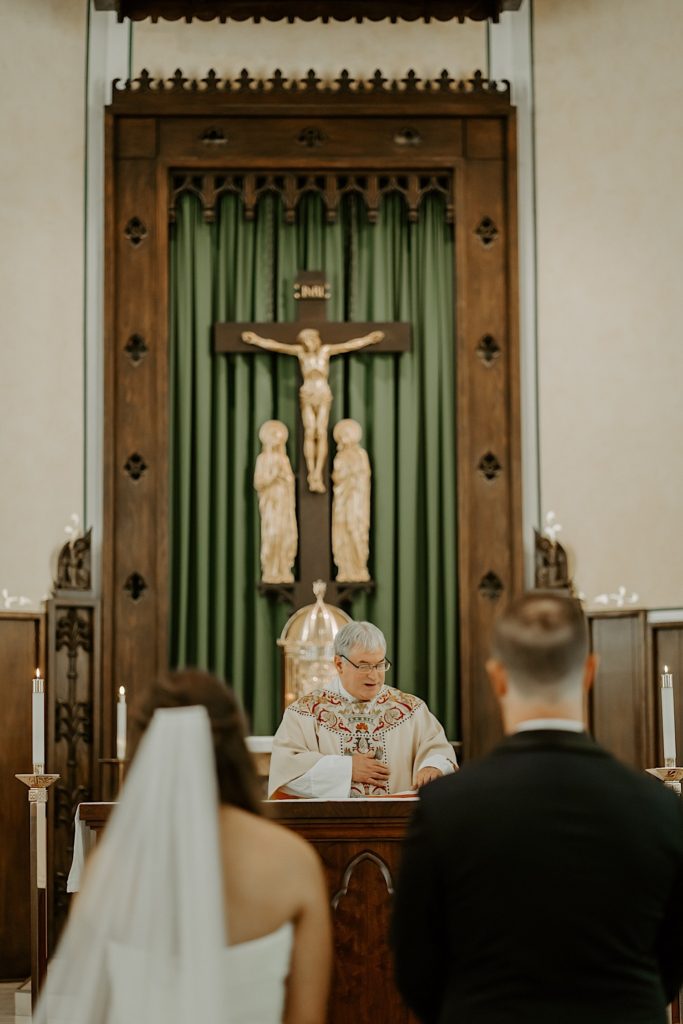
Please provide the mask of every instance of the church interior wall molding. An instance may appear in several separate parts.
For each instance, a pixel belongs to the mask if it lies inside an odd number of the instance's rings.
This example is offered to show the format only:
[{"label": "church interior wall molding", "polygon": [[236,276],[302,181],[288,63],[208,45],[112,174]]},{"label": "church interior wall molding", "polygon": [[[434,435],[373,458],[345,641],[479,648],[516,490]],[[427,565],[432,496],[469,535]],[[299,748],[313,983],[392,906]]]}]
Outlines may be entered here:
[{"label": "church interior wall molding", "polygon": [[515,16],[505,16],[496,24],[487,24],[488,77],[510,80],[514,92],[517,123],[517,194],[519,261],[520,385],[522,418],[520,426],[522,459],[522,514],[524,526],[526,585],[531,587],[534,577],[533,529],[541,523],[540,442],[538,416],[538,344],[537,329],[536,180],[533,4],[526,2]]},{"label": "church interior wall molding", "polygon": [[[312,159],[320,148],[334,149],[334,140],[345,134],[324,118],[346,114],[358,119],[356,127],[362,131],[364,118],[374,118],[379,114],[419,118],[419,129],[411,123],[389,123],[391,148],[383,147],[382,154],[399,156],[402,151],[413,149],[425,152],[437,126],[424,119],[430,116],[452,118],[461,113],[471,116],[477,113],[488,116],[509,112],[512,99],[510,81],[490,79],[477,69],[470,78],[454,78],[445,69],[436,77],[422,78],[412,68],[401,78],[388,78],[379,68],[371,75],[354,77],[343,68],[335,79],[322,78],[311,68],[303,78],[289,78],[276,68],[270,77],[253,77],[246,68],[235,78],[221,77],[212,68],[201,78],[189,78],[178,68],[170,78],[156,78],[144,67],[136,77],[113,81],[111,108],[117,115],[158,116],[217,114],[289,117],[296,116],[316,119],[296,126],[296,153],[310,150]],[[249,130],[249,123],[232,124],[229,132],[222,126],[199,122],[191,127],[191,141],[200,143],[197,154],[217,150],[222,158],[236,148],[240,128]],[[357,139],[344,138],[346,158],[363,151],[369,140],[366,132]],[[263,155],[270,158],[281,139],[260,135]],[[164,138],[170,149],[181,140]],[[180,125],[168,125],[167,132],[181,129]],[[259,146],[249,156],[259,156]]]},{"label": "church interior wall molding", "polygon": [[104,428],[102,413],[103,404],[104,294],[104,226],[102,214],[104,203],[104,106],[111,101],[111,83],[115,77],[130,74],[131,25],[118,24],[113,14],[95,14],[89,3],[87,22],[87,52],[85,80],[85,112],[84,135],[85,150],[84,187],[85,246],[83,304],[85,398],[84,417],[84,472],[83,519],[92,524],[93,542],[91,552],[92,587],[98,593],[101,586],[101,549],[103,526],[103,462]]},{"label": "church interior wall molding", "polygon": [[186,0],[95,0],[95,10],[116,12],[119,21],[128,18],[135,21],[151,18],[153,22],[160,20],[242,21],[246,20],[291,21],[296,20],[311,21],[319,19],[323,21],[405,20],[442,21],[470,19],[476,21],[497,20],[502,12],[519,10],[523,0],[427,0],[418,4],[410,0],[293,0],[201,0],[190,3]]}]

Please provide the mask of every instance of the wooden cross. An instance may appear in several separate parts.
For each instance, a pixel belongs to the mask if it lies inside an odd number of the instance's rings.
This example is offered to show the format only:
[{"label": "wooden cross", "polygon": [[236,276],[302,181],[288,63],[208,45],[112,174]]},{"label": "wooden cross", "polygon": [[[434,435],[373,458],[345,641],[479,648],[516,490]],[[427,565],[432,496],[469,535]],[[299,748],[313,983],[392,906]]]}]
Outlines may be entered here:
[{"label": "wooden cross", "polygon": [[[308,375],[310,360],[315,361],[319,350],[325,367],[320,373],[314,365],[312,375],[324,394],[314,414],[306,397],[306,375],[300,393],[300,402],[306,430],[299,430],[299,467],[297,477],[298,528],[299,532],[298,581],[293,584],[260,584],[261,592],[274,594],[291,602],[297,608],[312,601],[312,583],[319,578],[327,582],[326,600],[333,604],[348,602],[357,590],[372,590],[374,582],[337,584],[333,579],[330,532],[330,499],[327,486],[327,420],[332,399],[327,382],[327,367],[329,358],[348,350],[361,349],[371,354],[410,351],[411,327],[408,323],[329,322],[326,309],[331,290],[323,272],[311,271],[298,273],[294,286],[294,296],[297,303],[297,320],[290,323],[219,323],[214,326],[214,351],[218,353],[254,354],[264,349],[288,355],[287,348],[292,345],[291,356],[298,356],[300,370]],[[321,459],[316,457],[312,439],[322,431],[325,436]],[[250,344],[244,340],[245,335],[253,339]]]}]

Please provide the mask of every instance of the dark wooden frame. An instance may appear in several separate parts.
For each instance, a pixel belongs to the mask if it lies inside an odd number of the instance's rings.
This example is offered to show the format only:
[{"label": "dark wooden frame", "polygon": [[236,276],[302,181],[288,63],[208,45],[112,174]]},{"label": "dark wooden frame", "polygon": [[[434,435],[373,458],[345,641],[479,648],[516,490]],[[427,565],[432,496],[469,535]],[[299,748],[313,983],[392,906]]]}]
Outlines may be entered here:
[{"label": "dark wooden frame", "polygon": [[[252,81],[245,71],[236,82],[221,82],[211,71],[201,83],[190,83],[178,72],[172,80],[155,83],[145,74],[117,89],[106,115],[105,512],[103,555],[103,756],[112,755],[114,688],[122,682],[132,695],[167,667],[168,627],[168,266],[170,183],[172,171],[342,172],[346,170],[381,174],[449,172],[453,180],[456,250],[456,356],[457,374],[458,562],[462,728],[467,757],[489,747],[499,731],[483,668],[492,622],[501,604],[523,586],[520,470],[516,186],[516,121],[508,89],[486,81],[478,72],[469,82],[457,83],[447,77],[423,83],[411,72],[400,82],[389,82],[380,75],[355,85],[346,72],[331,86],[323,86],[312,71],[305,80],[289,82],[277,73],[266,83]],[[131,457],[139,456],[146,467],[142,475],[130,473]]]}]

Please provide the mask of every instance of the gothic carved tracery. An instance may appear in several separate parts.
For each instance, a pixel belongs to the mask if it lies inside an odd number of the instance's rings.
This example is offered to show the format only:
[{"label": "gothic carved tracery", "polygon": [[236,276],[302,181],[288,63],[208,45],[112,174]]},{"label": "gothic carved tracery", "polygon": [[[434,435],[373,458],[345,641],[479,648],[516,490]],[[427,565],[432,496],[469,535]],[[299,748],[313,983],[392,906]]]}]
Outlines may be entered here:
[{"label": "gothic carved tracery", "polygon": [[376,224],[382,199],[390,193],[399,193],[407,204],[408,220],[412,223],[418,220],[420,207],[425,196],[434,193],[443,194],[446,204],[446,222],[452,224],[454,205],[451,174],[445,173],[325,173],[313,174],[292,172],[275,174],[250,172],[237,174],[208,172],[203,174],[177,173],[172,176],[172,190],[169,214],[172,223],[175,219],[178,199],[185,194],[193,194],[200,199],[204,220],[209,223],[215,222],[219,202],[224,195],[233,194],[239,196],[243,203],[245,220],[253,220],[259,200],[268,193],[279,195],[283,201],[285,223],[294,223],[298,206],[305,193],[315,193],[322,197],[328,223],[336,222],[340,204],[346,196],[354,194],[360,197],[366,207],[369,223]]},{"label": "gothic carved tracery", "polygon": [[90,751],[92,744],[92,693],[89,674],[91,667],[89,656],[93,653],[93,617],[89,608],[62,608],[55,625],[55,652],[66,656],[65,672],[59,671],[56,676],[55,715],[54,739],[56,756],[55,767],[61,776],[55,786],[54,849],[54,926],[60,927],[67,909],[66,883],[73,853],[73,823],[77,805],[91,798]]}]

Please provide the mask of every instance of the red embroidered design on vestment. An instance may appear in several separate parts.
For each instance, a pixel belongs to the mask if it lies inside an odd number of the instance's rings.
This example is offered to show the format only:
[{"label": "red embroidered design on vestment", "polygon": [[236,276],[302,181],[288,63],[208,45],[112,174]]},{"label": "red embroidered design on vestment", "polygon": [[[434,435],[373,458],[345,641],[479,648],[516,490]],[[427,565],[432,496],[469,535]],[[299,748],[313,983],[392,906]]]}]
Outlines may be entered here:
[{"label": "red embroidered design on vestment", "polygon": [[[291,710],[303,716],[314,718],[317,727],[324,729],[336,737],[340,754],[349,756],[357,752],[371,755],[384,764],[388,763],[385,738],[387,733],[408,721],[423,703],[419,698],[387,686],[376,700],[367,702],[344,700],[340,695],[325,691],[316,691],[300,699],[290,706]],[[386,795],[387,788],[352,783],[351,796]]]}]

